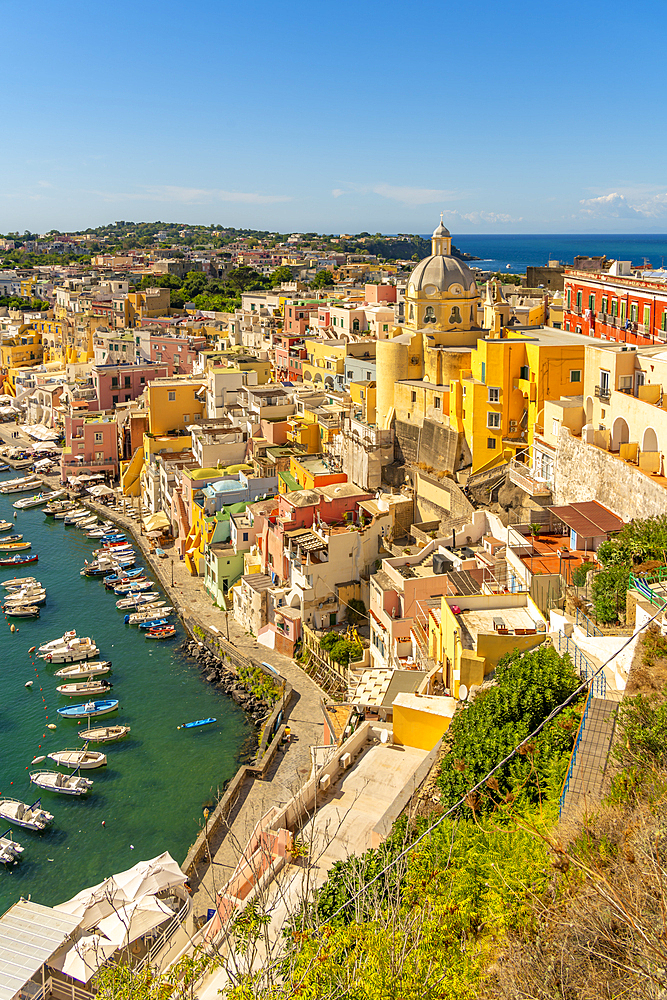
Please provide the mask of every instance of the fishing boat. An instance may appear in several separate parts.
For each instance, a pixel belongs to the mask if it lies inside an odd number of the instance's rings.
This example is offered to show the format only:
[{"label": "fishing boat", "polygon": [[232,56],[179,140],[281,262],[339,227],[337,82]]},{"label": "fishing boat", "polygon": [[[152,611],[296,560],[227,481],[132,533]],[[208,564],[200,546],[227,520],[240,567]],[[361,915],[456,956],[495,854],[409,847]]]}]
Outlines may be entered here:
[{"label": "fishing boat", "polygon": [[142,567],[137,567],[131,569],[115,572],[104,579],[105,586],[110,587],[114,584],[118,584],[124,582],[129,582],[130,580],[140,578],[144,571]]},{"label": "fishing boat", "polygon": [[153,583],[149,580],[139,580],[120,584],[113,588],[115,594],[119,596],[126,595],[130,593],[143,592],[150,590],[153,586]]},{"label": "fishing boat", "polygon": [[78,705],[70,706],[57,710],[59,715],[67,719],[80,719],[88,717],[94,717],[111,713],[117,709],[119,703],[118,699],[100,699],[102,700],[91,701]]},{"label": "fishing boat", "polygon": [[38,554],[21,556],[17,554],[11,557],[6,557],[0,558],[0,566],[26,565],[36,563],[38,560]]},{"label": "fishing boat", "polygon": [[24,849],[20,844],[12,839],[10,830],[7,830],[0,838],[0,863],[9,864],[13,863],[19,860]]},{"label": "fishing boat", "polygon": [[92,779],[88,779],[76,774],[69,775],[50,769],[30,772],[30,781],[40,789],[68,795],[80,796],[89,791],[93,784]]},{"label": "fishing boat", "polygon": [[116,726],[102,727],[80,731],[77,735],[82,739],[96,743],[113,742],[119,740],[131,732],[131,726],[118,725]]},{"label": "fishing boat", "polygon": [[13,522],[2,520],[0,523],[0,533],[6,532],[12,530],[14,526]]},{"label": "fishing boat", "polygon": [[76,507],[76,503],[70,500],[57,500],[47,504],[42,512],[47,516],[54,516],[59,513],[66,514]]},{"label": "fishing boat", "polygon": [[75,664],[63,667],[54,672],[54,676],[59,678],[74,679],[89,679],[109,672],[112,665],[112,661],[88,661],[84,663]]},{"label": "fishing boat", "polygon": [[28,619],[32,619],[40,617],[40,608],[35,605],[9,605],[4,608],[5,615],[13,618]]},{"label": "fishing boat", "polygon": [[29,476],[6,481],[0,484],[0,493],[10,494],[17,492],[31,492],[40,487],[42,481],[34,474]]},{"label": "fishing boat", "polygon": [[13,540],[9,540],[0,542],[0,553],[8,553],[26,551],[31,548],[31,542],[27,541],[23,541],[23,535]]},{"label": "fishing boat", "polygon": [[28,509],[40,506],[55,500],[64,495],[65,491],[61,489],[46,493],[42,492],[38,493],[31,497],[18,500],[12,505],[16,509]]},{"label": "fishing boat", "polygon": [[46,828],[54,819],[53,815],[41,808],[41,798],[30,806],[19,800],[3,796],[0,800],[0,817],[8,821],[24,828],[38,831]]},{"label": "fishing boat", "polygon": [[160,596],[156,593],[141,593],[131,595],[116,602],[116,607],[120,610],[135,608],[139,608],[143,606],[157,601]]},{"label": "fishing boat", "polygon": [[150,639],[164,640],[173,637],[176,632],[175,628],[172,626],[165,626],[167,627],[154,628],[150,629],[145,632],[146,637]]},{"label": "fishing boat", "polygon": [[190,728],[194,728],[203,726],[211,724],[217,722],[216,718],[208,718],[194,721],[177,726],[177,729]]},{"label": "fishing boat", "polygon": [[149,606],[146,610],[142,609],[131,614],[129,613],[124,616],[124,620],[125,624],[134,625],[144,623],[155,619],[159,617],[166,620],[172,614],[174,609],[168,606],[161,605],[159,606]]},{"label": "fishing boat", "polygon": [[2,586],[6,589],[15,588],[19,588],[29,584],[34,584],[37,582],[35,577],[28,577],[16,578],[17,577],[2,582]]},{"label": "fishing boat", "polygon": [[107,765],[107,760],[106,755],[99,751],[93,750],[89,750],[85,744],[83,748],[67,749],[53,752],[47,756],[61,766],[74,770],[82,769],[83,770],[95,769]]},{"label": "fishing boat", "polygon": [[59,685],[55,690],[60,694],[69,697],[89,697],[106,693],[111,689],[112,685],[107,681],[103,679],[91,680]]}]

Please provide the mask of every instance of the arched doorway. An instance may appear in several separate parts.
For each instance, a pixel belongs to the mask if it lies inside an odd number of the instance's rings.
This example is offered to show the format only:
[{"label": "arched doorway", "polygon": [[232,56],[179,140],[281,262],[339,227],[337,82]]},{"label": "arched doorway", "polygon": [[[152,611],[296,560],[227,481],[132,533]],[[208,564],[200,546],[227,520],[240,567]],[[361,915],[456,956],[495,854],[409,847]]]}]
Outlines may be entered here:
[{"label": "arched doorway", "polygon": [[651,426],[645,429],[643,436],[641,448],[642,452],[658,452],[659,450],[657,435],[655,431]]},{"label": "arched doorway", "polygon": [[617,453],[620,449],[620,445],[629,442],[629,428],[626,420],[622,417],[617,417],[614,422],[612,430],[611,450]]},{"label": "arched doorway", "polygon": [[593,420],[593,411],[594,403],[593,398],[589,396],[586,400],[585,411],[586,421],[585,419],[586,424],[592,424]]}]

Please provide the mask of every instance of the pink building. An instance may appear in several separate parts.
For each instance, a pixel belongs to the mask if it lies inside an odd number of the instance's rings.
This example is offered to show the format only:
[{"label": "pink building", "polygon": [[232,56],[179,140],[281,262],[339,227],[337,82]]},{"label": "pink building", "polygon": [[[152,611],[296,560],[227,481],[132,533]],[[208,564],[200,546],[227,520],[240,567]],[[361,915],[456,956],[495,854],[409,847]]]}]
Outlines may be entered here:
[{"label": "pink building", "polygon": [[108,480],[117,477],[119,467],[117,423],[114,418],[103,413],[87,414],[75,412],[64,416],[65,442],[61,462],[61,478],[64,482],[69,477],[85,472],[89,474],[103,473]]},{"label": "pink building", "polygon": [[193,365],[197,358],[197,353],[207,346],[206,336],[180,335],[165,332],[161,333],[156,333],[150,335],[150,360],[154,363],[166,363],[168,367],[168,376],[183,374],[191,374],[193,370]]},{"label": "pink building", "polygon": [[97,404],[95,408],[99,410],[112,410],[117,403],[135,400],[143,391],[147,383],[154,379],[169,377],[168,364],[151,364],[137,365],[123,364],[121,365],[98,365],[93,367],[92,376],[97,398]]},{"label": "pink building", "polygon": [[397,302],[397,289],[395,285],[381,284],[365,284],[365,301],[369,304],[392,303]]}]

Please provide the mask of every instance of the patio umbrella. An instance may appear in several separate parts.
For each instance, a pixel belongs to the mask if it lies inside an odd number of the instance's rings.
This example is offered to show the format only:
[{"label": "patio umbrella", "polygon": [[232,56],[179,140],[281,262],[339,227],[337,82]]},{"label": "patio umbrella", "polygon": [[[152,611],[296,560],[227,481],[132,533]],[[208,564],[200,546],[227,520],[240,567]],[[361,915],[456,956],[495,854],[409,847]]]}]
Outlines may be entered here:
[{"label": "patio umbrella", "polygon": [[97,928],[108,940],[118,948],[123,948],[141,936],[174,916],[174,911],[165,903],[159,900],[154,896],[147,896],[128,904],[106,917],[98,923]]},{"label": "patio umbrella", "polygon": [[87,983],[102,964],[116,952],[117,946],[96,934],[86,934],[67,951],[51,959],[50,963],[53,967],[83,983]]},{"label": "patio umbrella", "polygon": [[141,862],[129,869],[114,876],[115,881],[120,889],[131,900],[184,884],[187,879],[176,862],[168,852],[164,853],[150,860]]},{"label": "patio umbrella", "polygon": [[58,905],[54,908],[81,918],[81,926],[85,929],[94,927],[99,921],[133,899],[119,886],[114,877],[110,877],[97,885],[83,890],[71,899]]}]

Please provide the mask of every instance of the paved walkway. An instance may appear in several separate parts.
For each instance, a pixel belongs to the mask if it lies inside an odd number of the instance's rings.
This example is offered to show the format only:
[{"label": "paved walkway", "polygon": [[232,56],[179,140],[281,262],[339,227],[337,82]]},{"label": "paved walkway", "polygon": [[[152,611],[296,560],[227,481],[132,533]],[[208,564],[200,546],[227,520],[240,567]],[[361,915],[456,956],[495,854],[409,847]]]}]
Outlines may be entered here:
[{"label": "paved walkway", "polygon": [[[143,557],[157,575],[173,606],[182,614],[193,618],[204,626],[214,625],[221,635],[226,636],[241,654],[270,664],[286,678],[294,691],[287,715],[292,735],[291,745],[279,750],[266,778],[246,782],[224,828],[210,846],[214,861],[194,888],[195,914],[205,914],[236,863],[257,821],[273,806],[286,803],[309,776],[311,766],[310,747],[322,744],[323,724],[320,702],[327,694],[292,659],[258,644],[255,638],[242,630],[231,615],[216,607],[205,590],[201,578],[190,576],[184,563],[170,553],[165,560],[149,554],[148,540],[139,533],[139,521],[86,499],[86,503],[135,534],[135,540],[141,548]],[[11,438],[17,428],[12,424],[0,425],[0,440],[9,445],[29,444],[31,440],[20,430],[18,438]],[[59,476],[43,477],[55,489],[59,484]]]}]

